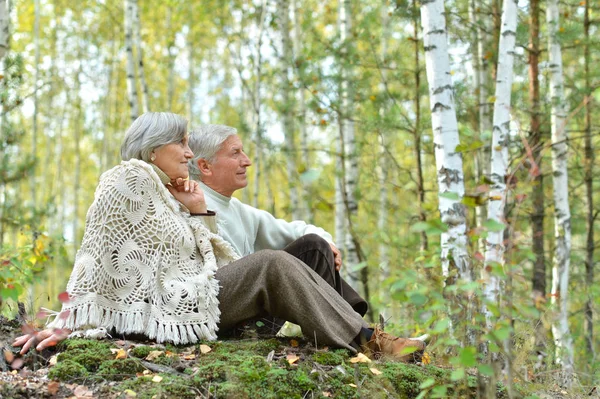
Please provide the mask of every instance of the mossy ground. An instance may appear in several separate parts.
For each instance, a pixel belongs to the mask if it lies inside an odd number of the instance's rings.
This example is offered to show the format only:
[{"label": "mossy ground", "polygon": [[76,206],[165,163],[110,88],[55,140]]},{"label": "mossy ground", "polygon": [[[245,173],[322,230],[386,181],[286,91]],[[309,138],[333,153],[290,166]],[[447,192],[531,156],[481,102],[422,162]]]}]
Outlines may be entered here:
[{"label": "mossy ground", "polygon": [[[139,345],[128,349],[128,358],[115,360],[115,345],[110,342],[81,340],[68,340],[59,347],[58,363],[50,369],[49,378],[65,382],[85,383],[104,397],[125,398],[134,391],[137,398],[193,398],[197,397],[232,398],[294,398],[317,397],[356,398],[415,398],[422,393],[421,387],[425,381],[430,381],[423,397],[476,397],[476,382],[469,378],[460,383],[450,382],[450,371],[432,366],[420,366],[389,362],[351,363],[352,354],[344,350],[316,350],[310,346],[273,338],[268,339],[204,342],[211,348],[210,352],[201,354],[200,344],[192,347],[160,347]],[[152,363],[170,367],[172,372],[147,372],[141,361],[155,350],[162,350],[162,354],[152,359]],[[290,357],[299,357],[296,361],[290,362]]]}]

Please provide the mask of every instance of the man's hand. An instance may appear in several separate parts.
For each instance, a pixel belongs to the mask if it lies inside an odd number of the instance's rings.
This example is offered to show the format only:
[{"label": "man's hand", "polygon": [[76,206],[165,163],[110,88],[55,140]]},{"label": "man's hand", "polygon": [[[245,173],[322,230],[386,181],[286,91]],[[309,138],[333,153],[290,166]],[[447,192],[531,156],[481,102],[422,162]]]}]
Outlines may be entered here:
[{"label": "man's hand", "polygon": [[334,255],[334,259],[335,267],[336,271],[339,271],[341,269],[342,263],[342,258],[340,250],[334,245],[332,244],[330,244],[330,246],[332,250]]},{"label": "man's hand", "polygon": [[21,354],[27,353],[30,348],[35,345],[36,350],[40,351],[48,347],[56,345],[68,337],[71,331],[66,329],[45,329],[41,331],[32,331],[26,334],[16,338],[12,345],[13,347],[22,346]]}]

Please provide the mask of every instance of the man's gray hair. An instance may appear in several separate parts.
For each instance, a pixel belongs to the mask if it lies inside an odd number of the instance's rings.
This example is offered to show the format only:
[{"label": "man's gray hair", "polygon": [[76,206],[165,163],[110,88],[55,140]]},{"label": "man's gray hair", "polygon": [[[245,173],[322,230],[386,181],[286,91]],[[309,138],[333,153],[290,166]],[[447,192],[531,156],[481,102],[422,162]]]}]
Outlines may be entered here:
[{"label": "man's gray hair", "polygon": [[174,143],[181,142],[184,138],[187,132],[187,120],[183,117],[176,114],[164,112],[146,112],[138,117],[132,124],[126,132],[121,148],[121,156],[124,161],[132,159],[138,159],[149,162],[152,152],[157,148],[164,145]]},{"label": "man's gray hair", "polygon": [[206,124],[208,125],[201,125],[190,132],[189,142],[189,146],[194,154],[194,158],[188,161],[188,166],[190,177],[196,180],[202,180],[202,175],[198,167],[198,159],[204,159],[211,163],[215,161],[216,155],[222,145],[229,137],[237,134],[237,129],[224,125]]}]

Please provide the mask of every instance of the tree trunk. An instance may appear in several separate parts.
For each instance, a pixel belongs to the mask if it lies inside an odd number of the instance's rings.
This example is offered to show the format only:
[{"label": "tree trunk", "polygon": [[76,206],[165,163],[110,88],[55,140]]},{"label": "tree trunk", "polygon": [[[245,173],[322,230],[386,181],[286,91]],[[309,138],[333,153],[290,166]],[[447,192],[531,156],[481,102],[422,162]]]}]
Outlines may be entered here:
[{"label": "tree trunk", "polygon": [[546,18],[548,33],[549,63],[550,77],[550,92],[552,111],[551,122],[552,140],[552,161],[555,235],[555,250],[553,262],[552,281],[552,305],[558,305],[559,312],[558,319],[553,320],[552,327],[556,351],[556,362],[562,367],[562,382],[564,386],[570,387],[573,380],[574,362],[573,344],[568,322],[568,289],[571,246],[571,218],[570,214],[567,160],[567,134],[566,119],[567,113],[564,90],[561,47],[557,37],[559,25],[559,15],[558,0],[548,0]]},{"label": "tree trunk", "polygon": [[129,100],[131,123],[139,116],[138,99],[136,82],[135,63],[133,51],[133,23],[135,8],[134,0],[124,0],[125,2],[124,24],[125,30],[125,43],[127,60],[126,64],[127,86]]},{"label": "tree trunk", "polygon": [[134,46],[137,51],[137,58],[136,58],[142,91],[142,109],[144,113],[149,111],[150,106],[149,101],[149,91],[145,76],[143,58],[143,53],[141,35],[141,25],[139,9],[138,0],[130,0],[132,9],[131,17],[133,18],[133,36]]},{"label": "tree trunk", "polygon": [[282,49],[280,62],[281,74],[281,85],[282,103],[280,107],[283,118],[283,131],[284,129],[286,159],[287,165],[288,183],[291,213],[293,220],[298,220],[302,218],[299,202],[298,184],[295,145],[295,127],[294,121],[295,105],[291,91],[293,90],[292,83],[290,79],[293,75],[292,41],[290,35],[290,5],[289,0],[278,0],[278,11],[279,25],[281,37],[281,49]]},{"label": "tree trunk", "polygon": [[[414,149],[414,153],[416,162],[418,207],[419,213],[419,221],[426,222],[425,205],[425,185],[423,175],[421,126],[421,63],[420,59],[421,49],[421,41],[419,38],[419,19],[418,4],[417,0],[413,0],[413,9],[414,55],[415,62],[414,69],[414,75],[415,83],[414,90],[415,94],[413,99],[415,116],[415,123],[413,135],[415,144]],[[427,235],[424,231],[420,233],[420,249],[422,253],[428,250],[428,240]]]},{"label": "tree trunk", "polygon": [[[81,175],[81,138],[84,127],[83,116],[84,115],[83,106],[80,95],[82,68],[82,63],[79,63],[79,67],[76,73],[75,86],[75,93],[77,97],[77,104],[76,119],[74,125],[74,156],[75,160],[73,186],[73,228],[72,232],[73,240],[73,254],[76,254],[79,243],[79,199]],[[82,59],[80,50],[79,59]]]},{"label": "tree trunk", "polygon": [[175,92],[175,74],[174,70],[176,58],[176,54],[174,53],[175,45],[175,32],[172,31],[172,23],[173,11],[171,5],[167,6],[166,25],[166,31],[167,41],[166,45],[167,51],[167,107],[168,112],[173,112],[173,103]]},{"label": "tree trunk", "polygon": [[[196,77],[195,71],[194,30],[195,23],[189,23],[188,28],[187,41],[186,45],[188,53],[188,72],[189,76],[188,81],[188,121],[191,126],[194,126],[194,119],[195,91]],[[193,9],[194,2],[189,2],[188,7],[189,7],[188,12],[190,21],[194,21],[194,7]]]},{"label": "tree trunk", "polygon": [[[468,243],[465,210],[461,201],[464,195],[464,184],[462,154],[454,150],[459,143],[458,127],[454,105],[447,40],[444,5],[443,0],[422,1],[421,11],[427,75],[429,90],[439,195],[439,210],[442,222],[448,226],[448,230],[441,234],[441,254],[442,270],[448,286],[454,284],[453,274],[465,282],[473,282],[473,272],[467,248]],[[461,302],[455,304],[463,309],[462,317],[468,325],[471,321],[470,297]],[[469,328],[466,334],[466,342],[470,344],[474,342],[473,332]],[[457,320],[455,315],[453,326]]]},{"label": "tree trunk", "polygon": [[350,47],[354,41],[351,37],[352,33],[352,9],[350,0],[340,0],[339,7],[339,24],[340,40],[342,44],[341,57],[341,73],[340,96],[341,100],[339,117],[341,141],[343,146],[343,174],[343,190],[346,218],[346,234],[344,240],[346,252],[344,257],[344,261],[349,283],[353,288],[358,290],[360,280],[366,289],[367,282],[364,277],[365,267],[360,274],[353,270],[360,262],[356,240],[352,224],[352,217],[358,213],[358,206],[355,196],[356,185],[358,180],[358,169],[355,142],[354,107],[351,88],[353,77],[353,68],[349,59]]},{"label": "tree trunk", "polygon": [[[310,168],[310,162],[308,144],[308,132],[306,118],[306,100],[304,87],[297,91],[297,124],[300,137],[301,157],[301,164],[306,172]],[[302,44],[302,32],[301,25],[299,0],[292,0],[292,10],[294,14],[293,23],[294,23],[293,32],[293,47],[295,60],[301,60]],[[300,204],[302,209],[300,210],[301,219],[312,223],[312,214],[310,204],[309,191],[302,185],[302,192]],[[299,79],[300,77],[300,65],[296,72]]]},{"label": "tree trunk", "polygon": [[[34,44],[35,48],[34,53],[34,66],[35,68],[34,79],[33,107],[34,105],[32,127],[32,144],[31,151],[34,160],[37,159],[38,126],[39,111],[40,103],[39,105],[38,87],[40,76],[40,24],[40,0],[34,0]],[[33,208],[37,206],[37,194],[36,171],[36,162],[31,169],[32,177],[30,186],[31,192],[31,199]]]},{"label": "tree trunk", "polygon": [[[4,76],[5,58],[9,50],[10,32],[10,9],[7,4],[7,0],[0,0],[0,71]],[[0,187],[0,249],[4,243],[5,225],[4,221],[6,212],[6,189],[4,183]],[[3,105],[0,109],[2,113],[0,116],[0,134],[4,135],[4,129],[6,125],[6,115]],[[6,79],[0,79],[0,90],[4,91],[6,84]],[[0,165],[4,165],[4,152],[0,147]]]},{"label": "tree trunk", "polygon": [[588,297],[585,307],[585,330],[586,348],[591,361],[587,363],[593,366],[596,358],[594,344],[593,307],[592,289],[594,282],[594,221],[593,182],[594,150],[592,142],[592,102],[590,97],[592,92],[590,74],[590,2],[586,1],[585,5],[584,24],[584,32],[585,36],[584,53],[585,91],[586,96],[585,115],[585,166],[584,182],[586,190],[587,216],[587,227],[586,250],[585,264],[586,270],[586,290]]},{"label": "tree trunk", "polygon": [[263,131],[261,109],[261,101],[262,65],[262,47],[267,4],[266,0],[263,0],[261,4],[260,20],[258,22],[258,40],[255,57],[256,62],[255,69],[255,84],[253,96],[253,106],[255,114],[255,141],[254,176],[253,207],[259,207],[258,199],[260,190],[261,169],[263,157],[262,139]]},{"label": "tree trunk", "polygon": [[3,67],[4,58],[7,53],[9,48],[10,32],[10,19],[9,10],[7,6],[7,0],[0,0],[0,67],[4,68]]},{"label": "tree trunk", "polygon": [[[544,218],[545,214],[544,207],[543,177],[541,170],[541,149],[543,145],[542,134],[540,126],[539,81],[538,77],[539,73],[539,0],[530,0],[529,55],[529,98],[531,105],[529,144],[532,150],[532,158],[529,172],[532,177],[532,192],[531,196],[533,205],[531,217],[532,231],[532,250],[535,257],[532,284],[534,302],[539,308],[546,300],[546,271],[544,251]],[[539,355],[545,354],[546,338],[546,332],[543,324],[540,320],[536,325],[535,345]]]},{"label": "tree trunk", "polygon": [[[502,19],[502,28],[500,36],[499,51],[493,119],[493,128],[491,160],[490,187],[487,215],[490,221],[505,224],[504,214],[507,197],[507,191],[506,180],[508,173],[509,158],[508,153],[511,101],[511,94],[518,10],[516,0],[504,0]],[[504,264],[504,255],[505,247],[504,238],[505,228],[498,231],[488,231],[486,240],[485,261],[485,266],[482,272],[484,284],[483,292],[486,302],[499,306],[500,282],[496,268]],[[486,316],[486,328],[491,329],[493,316],[484,304],[483,311]]]}]

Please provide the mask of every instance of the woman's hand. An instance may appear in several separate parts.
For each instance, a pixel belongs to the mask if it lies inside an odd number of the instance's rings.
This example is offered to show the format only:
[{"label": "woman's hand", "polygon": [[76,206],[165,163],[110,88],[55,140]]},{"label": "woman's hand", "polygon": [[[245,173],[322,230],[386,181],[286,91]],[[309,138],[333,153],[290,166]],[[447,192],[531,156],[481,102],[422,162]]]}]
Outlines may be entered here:
[{"label": "woman's hand", "polygon": [[45,329],[41,331],[34,330],[29,333],[16,338],[12,345],[16,347],[23,346],[19,354],[24,354],[28,352],[31,347],[35,345],[36,350],[40,351],[48,347],[56,345],[68,337],[71,331],[66,329]]},{"label": "woman's hand", "polygon": [[167,188],[176,199],[188,208],[191,213],[207,213],[207,208],[204,195],[198,183],[193,180],[186,180],[179,178],[167,185]]}]

